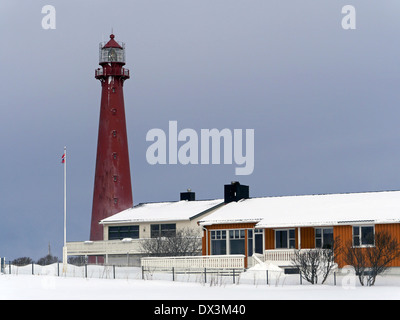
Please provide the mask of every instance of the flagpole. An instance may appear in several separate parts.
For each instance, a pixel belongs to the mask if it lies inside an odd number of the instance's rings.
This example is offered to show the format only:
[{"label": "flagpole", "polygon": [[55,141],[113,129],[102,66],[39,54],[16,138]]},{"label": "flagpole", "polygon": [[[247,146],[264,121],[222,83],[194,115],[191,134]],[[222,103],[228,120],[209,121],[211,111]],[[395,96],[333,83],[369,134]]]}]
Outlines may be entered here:
[{"label": "flagpole", "polygon": [[67,265],[67,255],[66,236],[66,174],[67,162],[66,149],[66,145],[64,148],[63,164],[64,166],[64,237],[63,256],[63,273],[66,273]]}]

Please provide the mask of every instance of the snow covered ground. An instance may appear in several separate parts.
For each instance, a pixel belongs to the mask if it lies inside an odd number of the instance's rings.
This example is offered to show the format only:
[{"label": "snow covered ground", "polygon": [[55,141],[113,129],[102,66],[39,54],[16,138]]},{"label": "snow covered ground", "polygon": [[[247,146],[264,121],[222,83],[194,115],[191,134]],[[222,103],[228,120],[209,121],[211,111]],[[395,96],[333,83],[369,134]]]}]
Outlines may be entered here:
[{"label": "snow covered ground", "polygon": [[176,282],[161,280],[141,280],[68,278],[64,277],[25,275],[1,275],[0,280],[0,299],[47,299],[51,300],[64,299],[91,299],[100,300],[104,299],[163,300],[253,300],[278,299],[396,299],[400,299],[400,286],[385,286],[345,288],[340,286],[322,285],[294,285],[278,286],[233,284],[218,286],[212,286],[206,284],[187,282]]},{"label": "snow covered ground", "polygon": [[56,276],[57,264],[40,269],[36,266],[36,271],[34,275],[31,274],[31,266],[20,268],[13,274],[6,274],[0,275],[0,299],[44,299],[48,300],[69,299],[91,299],[95,300],[110,299],[157,300],[256,300],[277,299],[374,299],[400,299],[400,276],[390,276],[380,277],[374,287],[360,287],[357,279],[349,277],[338,277],[336,287],[331,282],[327,285],[294,284],[298,279],[298,275],[271,277],[268,286],[262,277],[257,278],[253,273],[242,274],[233,285],[231,277],[221,278],[209,276],[207,283],[202,282],[202,275],[183,275],[177,276],[177,281],[172,281],[170,274],[152,274],[145,278],[152,280],[142,280],[140,268],[136,268],[134,272],[130,271],[113,279],[112,271],[99,267],[98,271],[89,269],[87,278],[70,266],[67,276]]}]

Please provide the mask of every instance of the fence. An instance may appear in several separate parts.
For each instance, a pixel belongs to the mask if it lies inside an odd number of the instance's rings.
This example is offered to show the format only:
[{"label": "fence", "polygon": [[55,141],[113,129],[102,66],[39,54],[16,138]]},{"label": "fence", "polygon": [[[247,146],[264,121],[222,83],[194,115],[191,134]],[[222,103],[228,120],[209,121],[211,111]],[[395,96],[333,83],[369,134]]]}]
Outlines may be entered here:
[{"label": "fence", "polygon": [[[155,280],[187,282],[195,282],[212,286],[235,285],[245,284],[259,286],[267,285],[272,286],[310,285],[306,280],[302,279],[301,275],[297,274],[286,274],[282,271],[251,268],[244,271],[240,269],[218,269],[214,268],[194,269],[182,269],[173,267],[164,269],[156,268],[133,267],[93,265],[76,266],[68,264],[66,274],[62,273],[62,263],[56,263],[45,266],[34,264],[23,266],[17,266],[5,263],[3,270],[4,275],[10,274],[15,276],[22,275],[73,277],[80,278],[116,279],[135,280]],[[350,270],[341,270],[330,275],[324,285],[335,285],[349,288],[353,288],[360,285],[356,275],[351,273]],[[386,275],[378,276],[377,280],[377,284],[382,284],[390,286],[400,286],[400,275]]]},{"label": "fence", "polygon": [[49,265],[43,266],[35,264],[31,264],[23,266],[17,266],[9,264],[6,264],[4,268],[4,274],[19,275],[32,275],[55,276],[86,278],[115,279],[141,279],[141,275],[140,268],[111,265],[107,266],[99,265],[90,265],[86,264],[82,266],[77,266],[68,264],[67,271],[63,274],[63,264],[60,262]]},{"label": "fence", "polygon": [[245,267],[244,261],[245,257],[244,255],[215,255],[213,256],[193,256],[171,257],[150,257],[142,258],[141,261],[142,267],[147,268],[157,268],[162,269],[166,268],[168,269],[172,268],[189,270],[187,269],[216,269],[227,270],[238,269],[243,271]]}]

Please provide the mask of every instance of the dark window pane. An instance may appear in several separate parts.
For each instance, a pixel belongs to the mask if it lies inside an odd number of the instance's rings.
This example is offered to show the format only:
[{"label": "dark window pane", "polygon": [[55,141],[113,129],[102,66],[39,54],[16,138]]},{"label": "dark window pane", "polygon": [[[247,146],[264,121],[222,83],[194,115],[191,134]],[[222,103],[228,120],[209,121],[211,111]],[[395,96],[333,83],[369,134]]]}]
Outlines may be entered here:
[{"label": "dark window pane", "polygon": [[245,240],[243,239],[233,239],[235,240],[230,240],[230,254],[245,254]]},{"label": "dark window pane", "polygon": [[212,255],[225,255],[226,253],[226,240],[212,240],[211,243],[211,249]]},{"label": "dark window pane", "polygon": [[288,248],[287,237],[287,231],[285,230],[281,231],[277,231],[275,232],[276,238],[276,248]]},{"label": "dark window pane", "polygon": [[176,224],[162,224],[161,227],[161,237],[172,237],[176,235]]},{"label": "dark window pane", "polygon": [[252,239],[248,239],[248,255],[250,258],[253,254],[253,243]]},{"label": "dark window pane", "polygon": [[323,248],[328,249],[329,249],[333,248],[333,228],[328,228],[330,229],[323,229]]},{"label": "dark window pane", "polygon": [[261,253],[262,255],[263,251],[263,235],[261,234],[256,234],[255,237],[255,247],[254,249],[256,253]]},{"label": "dark window pane", "polygon": [[374,228],[372,227],[362,227],[361,230],[362,241],[362,245],[374,245]]},{"label": "dark window pane", "polygon": [[119,226],[109,227],[109,240],[121,240],[125,238],[139,239],[139,226],[137,225],[135,226]]},{"label": "dark window pane", "polygon": [[158,238],[160,235],[159,225],[157,224],[155,225],[151,225],[151,238]]}]

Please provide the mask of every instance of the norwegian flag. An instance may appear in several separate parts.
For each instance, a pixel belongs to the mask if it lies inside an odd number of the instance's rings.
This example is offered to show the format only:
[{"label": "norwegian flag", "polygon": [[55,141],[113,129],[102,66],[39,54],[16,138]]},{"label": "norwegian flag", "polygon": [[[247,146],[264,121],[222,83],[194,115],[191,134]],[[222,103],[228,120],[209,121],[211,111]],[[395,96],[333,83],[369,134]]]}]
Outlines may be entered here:
[{"label": "norwegian flag", "polygon": [[62,156],[62,158],[61,163],[65,163],[66,157],[65,152]]}]

